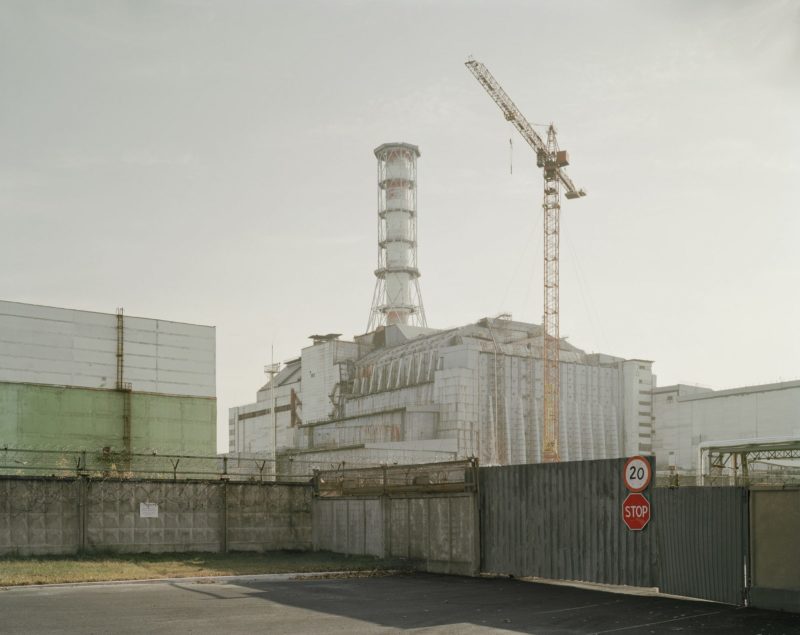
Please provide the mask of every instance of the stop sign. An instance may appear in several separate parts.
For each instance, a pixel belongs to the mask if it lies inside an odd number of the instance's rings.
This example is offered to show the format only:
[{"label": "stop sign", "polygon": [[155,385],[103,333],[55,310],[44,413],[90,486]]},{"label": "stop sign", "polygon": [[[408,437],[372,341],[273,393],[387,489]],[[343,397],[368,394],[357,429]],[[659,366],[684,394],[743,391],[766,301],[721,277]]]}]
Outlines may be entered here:
[{"label": "stop sign", "polygon": [[648,523],[650,519],[650,503],[641,493],[631,493],[625,499],[622,506],[622,517],[623,521],[630,530],[637,531],[642,530]]}]

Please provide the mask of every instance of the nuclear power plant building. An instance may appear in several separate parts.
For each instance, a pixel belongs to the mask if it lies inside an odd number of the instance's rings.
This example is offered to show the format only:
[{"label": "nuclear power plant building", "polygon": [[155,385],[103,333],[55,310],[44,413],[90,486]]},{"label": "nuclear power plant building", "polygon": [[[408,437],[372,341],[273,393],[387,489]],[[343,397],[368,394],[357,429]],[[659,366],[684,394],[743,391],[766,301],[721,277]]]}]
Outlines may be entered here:
[{"label": "nuclear power plant building", "polygon": [[[418,147],[407,143],[385,143],[374,150],[377,162],[378,257],[375,288],[366,333],[344,342],[338,334],[312,336],[313,344],[288,363],[257,394],[257,402],[229,410],[229,452],[234,453],[277,453],[279,460],[293,460],[300,470],[340,463],[363,464],[432,462],[477,457],[483,465],[540,462],[543,454],[542,431],[543,396],[542,327],[501,316],[456,328],[440,330],[428,328],[420,290],[417,257],[417,171]],[[597,459],[652,452],[652,362],[585,352],[560,339],[560,460]]]},{"label": "nuclear power plant building", "polygon": [[[353,464],[414,463],[477,457],[484,465],[540,462],[542,457],[541,421],[542,395],[541,326],[501,318],[487,318],[469,325],[444,331],[398,324],[387,325],[347,343],[334,334],[314,337],[314,342],[274,377],[278,456],[325,466],[343,461]],[[588,354],[562,340],[561,351],[560,451],[562,460],[599,459],[651,452],[653,377],[649,360],[627,360],[604,354]],[[271,385],[261,388],[257,402],[230,410],[230,451],[234,453],[272,452]]]}]

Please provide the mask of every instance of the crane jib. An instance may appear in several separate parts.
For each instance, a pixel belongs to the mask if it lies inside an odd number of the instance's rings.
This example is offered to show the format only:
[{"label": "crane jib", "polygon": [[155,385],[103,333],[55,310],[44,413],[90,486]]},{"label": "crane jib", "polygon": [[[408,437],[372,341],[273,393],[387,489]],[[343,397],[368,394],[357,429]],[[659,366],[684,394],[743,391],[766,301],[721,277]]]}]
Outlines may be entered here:
[{"label": "crane jib", "polygon": [[[544,141],[536,132],[501,86],[484,65],[476,60],[469,59],[465,65],[485,89],[502,111],[506,120],[512,123],[520,134],[537,153],[547,153],[547,145]],[[566,173],[559,167],[557,173],[558,180],[566,188],[566,196],[569,200],[587,195],[584,190],[578,189]]]}]

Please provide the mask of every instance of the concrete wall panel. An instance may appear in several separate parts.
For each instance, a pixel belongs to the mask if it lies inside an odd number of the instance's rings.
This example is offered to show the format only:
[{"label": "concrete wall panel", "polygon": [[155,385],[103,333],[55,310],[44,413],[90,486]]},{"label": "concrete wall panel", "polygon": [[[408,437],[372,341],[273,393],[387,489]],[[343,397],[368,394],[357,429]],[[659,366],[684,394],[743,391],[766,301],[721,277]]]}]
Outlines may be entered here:
[{"label": "concrete wall panel", "polygon": [[750,524],[751,534],[752,587],[751,598],[754,606],[766,608],[800,612],[800,549],[797,544],[800,533],[800,490],[789,490],[773,491],[757,490],[751,492]]},{"label": "concrete wall panel", "polygon": [[270,483],[254,484],[232,484],[227,484],[227,507],[228,549],[239,551],[263,551],[275,549],[311,549],[311,509],[310,488],[302,485],[274,485]]},{"label": "concrete wall panel", "polygon": [[348,543],[348,524],[349,520],[348,513],[348,500],[341,500],[333,502],[333,533],[332,546],[334,551],[341,553],[347,553]]},{"label": "concrete wall panel", "polygon": [[77,484],[73,481],[50,481],[31,480],[19,481],[2,479],[0,483],[0,555],[30,556],[35,555],[73,554],[78,552],[80,525]]},{"label": "concrete wall panel", "polygon": [[365,524],[366,530],[364,540],[364,553],[368,555],[380,556],[385,553],[385,536],[384,509],[380,500],[364,500]]},{"label": "concrete wall panel", "polygon": [[[123,553],[145,552],[150,553],[190,551],[219,551],[223,542],[220,519],[221,487],[216,483],[189,483],[100,481],[88,483],[86,493],[86,548],[90,551],[111,551]],[[158,504],[158,517],[146,519],[140,515],[140,502]]]},{"label": "concrete wall panel", "polygon": [[470,575],[476,575],[479,567],[478,524],[474,494],[453,494],[402,498],[376,497],[318,498],[313,501],[313,549],[328,549],[343,553],[405,559],[415,568],[426,571]]},{"label": "concrete wall panel", "polygon": [[401,536],[401,540],[408,543],[408,557],[412,559],[426,560],[430,555],[430,548],[431,534],[429,526],[430,522],[428,499],[422,498],[410,498],[408,502],[408,509],[407,532],[405,536]]},{"label": "concrete wall panel", "polygon": [[458,562],[468,562],[472,556],[477,538],[477,527],[475,523],[475,516],[474,501],[468,497],[448,498],[450,518],[450,531],[451,535],[459,538],[451,541],[451,559]]},{"label": "concrete wall panel", "polygon": [[389,547],[389,555],[392,557],[406,558],[411,557],[410,542],[406,537],[409,535],[409,511],[410,501],[407,499],[391,499],[388,503],[390,510]]},{"label": "concrete wall panel", "polygon": [[[311,488],[307,485],[252,483],[222,483],[218,481],[89,481],[81,479],[46,479],[0,478],[0,555],[72,554],[79,552],[111,551],[122,553],[193,551],[262,551],[284,549],[311,549]],[[155,503],[158,507],[158,517],[149,518],[140,515],[140,503]]]},{"label": "concrete wall panel", "polygon": [[427,555],[431,560],[444,561],[449,561],[451,558],[451,549],[452,527],[450,521],[450,500],[446,498],[428,499],[428,514],[429,524],[428,535],[429,551]]},{"label": "concrete wall panel", "polygon": [[364,500],[351,500],[347,502],[347,537],[346,552],[358,555],[363,555],[365,550],[366,518]]}]

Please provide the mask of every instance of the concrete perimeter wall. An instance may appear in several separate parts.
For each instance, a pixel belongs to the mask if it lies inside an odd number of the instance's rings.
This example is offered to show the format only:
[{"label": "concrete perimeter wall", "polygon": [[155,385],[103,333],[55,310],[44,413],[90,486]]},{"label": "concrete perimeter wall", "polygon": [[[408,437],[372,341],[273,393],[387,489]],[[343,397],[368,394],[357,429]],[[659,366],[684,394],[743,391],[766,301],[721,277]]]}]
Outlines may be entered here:
[{"label": "concrete perimeter wall", "polygon": [[313,548],[347,554],[406,559],[416,569],[430,572],[467,575],[478,575],[480,562],[479,527],[476,495],[471,493],[406,497],[372,497],[316,498],[313,502]]},{"label": "concrete perimeter wall", "polygon": [[800,548],[797,541],[800,536],[800,489],[787,490],[752,490],[750,494],[750,537],[751,543],[752,585],[750,593],[751,604],[755,607],[800,612]]},{"label": "concrete perimeter wall", "polygon": [[[193,551],[220,552],[229,550],[244,551],[263,551],[279,549],[309,550],[311,546],[311,486],[303,484],[229,483],[217,481],[195,481],[191,482],[28,478],[0,477],[0,555],[36,555],[107,551],[124,553],[147,552],[151,553]],[[157,504],[156,517],[142,517],[140,503]]]}]

